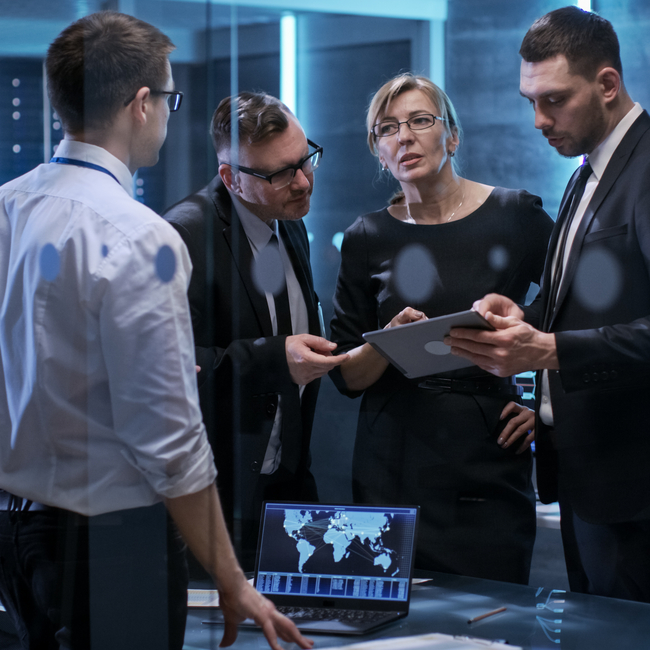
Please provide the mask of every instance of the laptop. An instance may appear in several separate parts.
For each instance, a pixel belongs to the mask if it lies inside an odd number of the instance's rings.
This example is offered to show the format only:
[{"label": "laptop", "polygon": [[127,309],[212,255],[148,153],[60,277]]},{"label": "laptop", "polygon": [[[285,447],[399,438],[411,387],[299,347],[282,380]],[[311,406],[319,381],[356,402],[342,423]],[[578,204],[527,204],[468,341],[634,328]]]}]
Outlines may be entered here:
[{"label": "laptop", "polygon": [[290,617],[301,631],[311,633],[354,635],[364,634],[408,615],[419,512],[419,507],[405,507],[362,505],[343,505],[285,502],[264,502],[262,515],[254,581],[257,590],[270,599],[282,613]]}]

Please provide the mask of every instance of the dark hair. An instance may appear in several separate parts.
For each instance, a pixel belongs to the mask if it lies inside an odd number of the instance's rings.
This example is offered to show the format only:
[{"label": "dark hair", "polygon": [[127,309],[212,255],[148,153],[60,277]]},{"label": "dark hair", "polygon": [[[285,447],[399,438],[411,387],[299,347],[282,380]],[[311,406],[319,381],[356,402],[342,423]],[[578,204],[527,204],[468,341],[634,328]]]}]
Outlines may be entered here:
[{"label": "dark hair", "polygon": [[167,80],[167,56],[175,48],[170,39],[154,26],[128,15],[107,11],[85,16],[65,29],[50,45],[45,62],[50,100],[68,132],[79,132],[86,127],[103,128],[111,124],[117,110],[143,86],[159,91]]},{"label": "dark hair", "polygon": [[227,97],[220,102],[212,117],[210,132],[217,155],[225,149],[229,149],[231,145],[231,131],[232,103],[236,104],[239,143],[244,144],[252,144],[262,141],[271,134],[283,132],[289,125],[289,116],[293,115],[286,105],[276,98],[265,93],[243,92],[236,96]]},{"label": "dark hair", "polygon": [[603,65],[614,67],[622,78],[623,75],[618,38],[610,22],[594,13],[585,11],[573,6],[568,6],[548,13],[534,22],[523,39],[519,53],[526,62],[532,63],[544,61],[559,55],[565,56],[573,73],[592,81]]}]

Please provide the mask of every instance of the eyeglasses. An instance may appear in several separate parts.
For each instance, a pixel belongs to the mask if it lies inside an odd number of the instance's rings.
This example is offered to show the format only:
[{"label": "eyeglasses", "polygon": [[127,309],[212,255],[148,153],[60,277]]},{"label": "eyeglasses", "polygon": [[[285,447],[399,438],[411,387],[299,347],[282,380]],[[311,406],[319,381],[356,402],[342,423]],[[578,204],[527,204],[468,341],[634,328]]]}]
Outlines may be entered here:
[{"label": "eyeglasses", "polygon": [[372,127],[372,132],[375,137],[384,137],[391,136],[398,133],[401,125],[406,123],[411,131],[423,130],[431,127],[435,124],[435,120],[446,121],[444,118],[430,114],[419,114],[405,121],[400,122],[393,120],[388,120],[382,121]]},{"label": "eyeglasses", "polygon": [[[169,107],[170,112],[174,112],[178,111],[182,103],[183,93],[179,91],[150,90],[150,95],[166,95],[165,98]],[[123,103],[125,107],[135,99],[137,93],[136,93]]]},{"label": "eyeglasses", "polygon": [[226,163],[232,168],[242,172],[256,177],[269,182],[275,191],[281,189],[289,185],[292,181],[298,169],[306,176],[314,172],[319,165],[322,157],[323,148],[311,141],[307,140],[309,146],[317,150],[308,155],[295,165],[291,165],[271,174],[267,175],[246,167]]},{"label": "eyeglasses", "polygon": [[169,107],[170,112],[174,112],[178,111],[182,103],[183,93],[179,91],[150,90],[151,95],[165,95],[165,98]]}]

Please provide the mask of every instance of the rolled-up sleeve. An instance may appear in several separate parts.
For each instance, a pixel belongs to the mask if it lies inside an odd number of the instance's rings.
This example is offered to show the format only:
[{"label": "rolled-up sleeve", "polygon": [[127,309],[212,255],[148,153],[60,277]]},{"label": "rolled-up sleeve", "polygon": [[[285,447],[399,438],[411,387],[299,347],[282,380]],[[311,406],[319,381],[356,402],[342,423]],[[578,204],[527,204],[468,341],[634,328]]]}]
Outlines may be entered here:
[{"label": "rolled-up sleeve", "polygon": [[184,244],[173,229],[162,221],[143,225],[134,237],[124,238],[108,255],[96,289],[101,295],[99,331],[108,374],[114,433],[123,445],[122,454],[133,467],[137,468],[158,495],[171,498],[197,492],[215,481],[216,471],[198,403],[193,337],[187,295],[191,264]]}]

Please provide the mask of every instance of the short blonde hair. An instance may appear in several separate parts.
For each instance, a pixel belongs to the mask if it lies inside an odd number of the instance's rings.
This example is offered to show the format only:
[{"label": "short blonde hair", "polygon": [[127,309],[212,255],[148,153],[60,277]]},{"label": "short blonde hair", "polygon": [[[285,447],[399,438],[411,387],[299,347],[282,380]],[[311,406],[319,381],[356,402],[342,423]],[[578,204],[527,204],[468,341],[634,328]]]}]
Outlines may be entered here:
[{"label": "short blonde hair", "polygon": [[368,134],[368,144],[371,152],[374,156],[378,156],[376,138],[372,130],[373,126],[378,122],[380,116],[385,113],[389,105],[398,95],[411,90],[420,90],[434,103],[437,108],[445,129],[449,135],[457,134],[459,141],[462,137],[462,129],[454,107],[446,93],[429,79],[423,76],[418,76],[411,73],[403,73],[396,76],[384,84],[375,94],[370,103],[367,113],[366,122]]}]

